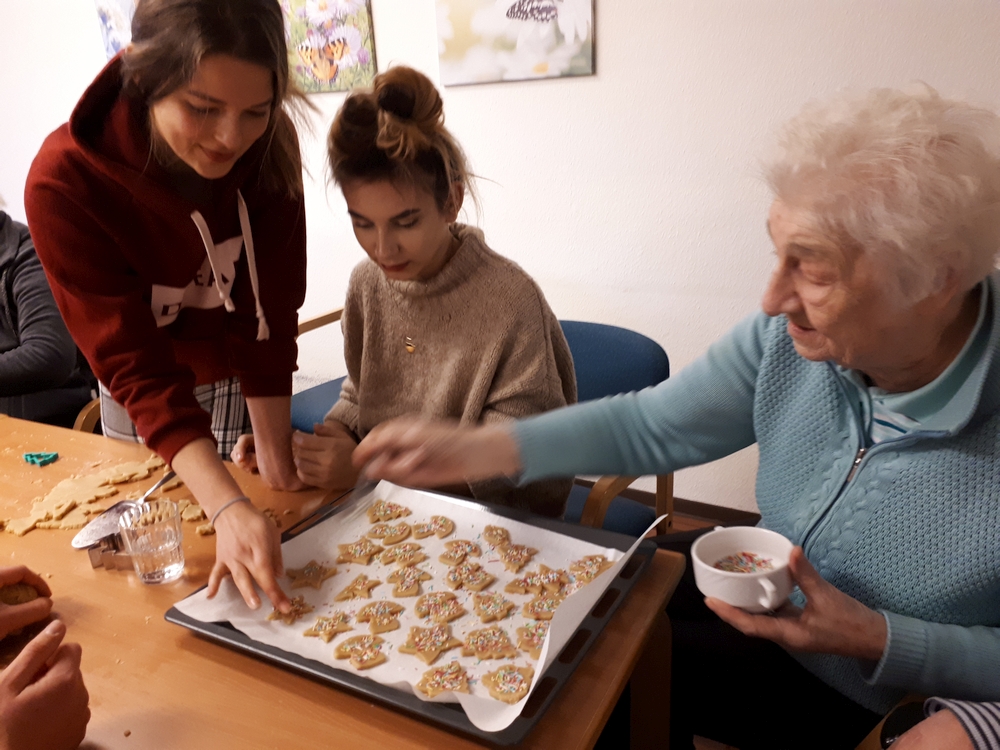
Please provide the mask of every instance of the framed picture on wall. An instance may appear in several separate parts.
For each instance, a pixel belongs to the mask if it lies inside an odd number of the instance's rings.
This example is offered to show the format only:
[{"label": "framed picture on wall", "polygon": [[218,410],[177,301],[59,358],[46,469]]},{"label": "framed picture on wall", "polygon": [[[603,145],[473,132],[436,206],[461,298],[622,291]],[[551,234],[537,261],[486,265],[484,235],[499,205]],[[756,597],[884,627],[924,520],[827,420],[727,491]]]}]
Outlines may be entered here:
[{"label": "framed picture on wall", "polygon": [[441,80],[445,86],[571,76],[592,75],[594,71],[594,0],[436,0]]},{"label": "framed picture on wall", "polygon": [[131,21],[134,14],[136,0],[95,0],[106,54],[109,60],[121,51],[131,41]]},{"label": "framed picture on wall", "polygon": [[285,16],[290,68],[293,77],[302,90],[308,93],[344,91],[360,86],[370,86],[376,73],[371,14],[369,0],[280,0]]}]

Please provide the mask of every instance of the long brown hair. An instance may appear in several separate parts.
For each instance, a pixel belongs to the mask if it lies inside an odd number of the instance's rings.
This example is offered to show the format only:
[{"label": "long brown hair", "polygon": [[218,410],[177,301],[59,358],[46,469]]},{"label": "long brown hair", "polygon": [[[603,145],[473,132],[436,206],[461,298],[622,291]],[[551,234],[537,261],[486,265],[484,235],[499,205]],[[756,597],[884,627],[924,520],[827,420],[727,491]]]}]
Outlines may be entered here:
[{"label": "long brown hair", "polygon": [[420,72],[406,66],[396,66],[375,77],[373,90],[354,92],[348,97],[334,119],[327,140],[329,162],[333,179],[339,185],[356,180],[401,182],[414,184],[430,192],[440,210],[444,210],[451,199],[453,187],[458,184],[477,202],[466,156],[458,143],[444,126],[443,102],[433,83]]},{"label": "long brown hair", "polygon": [[261,171],[261,182],[264,187],[296,197],[302,194],[302,163],[295,126],[288,110],[296,113],[305,103],[305,98],[290,78],[283,14],[278,0],[139,0],[132,23],[132,45],[123,55],[123,88],[126,94],[140,98],[150,106],[191,80],[204,56],[215,54],[225,54],[263,67],[272,72],[274,93],[268,127],[262,137],[267,144]]}]

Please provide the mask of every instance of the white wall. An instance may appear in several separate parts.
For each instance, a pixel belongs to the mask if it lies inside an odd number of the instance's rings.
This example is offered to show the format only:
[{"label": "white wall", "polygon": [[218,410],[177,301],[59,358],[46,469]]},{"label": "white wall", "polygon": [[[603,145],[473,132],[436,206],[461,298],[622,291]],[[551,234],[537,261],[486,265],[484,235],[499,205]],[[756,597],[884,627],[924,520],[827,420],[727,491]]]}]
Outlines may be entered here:
[{"label": "white wall", "polygon": [[[675,371],[689,363],[734,322],[756,309],[771,261],[763,220],[770,199],[757,176],[757,161],[775,127],[808,100],[845,87],[898,86],[919,78],[944,92],[1000,109],[1000,2],[988,0],[597,0],[597,75],[593,77],[455,88],[444,91],[448,123],[465,147],[479,176],[484,210],[481,223],[493,247],[517,261],[538,280],[558,316],[624,325],[653,337],[668,350]],[[12,215],[23,219],[21,192],[30,160],[46,133],[65,120],[80,92],[104,62],[97,21],[91,0],[54,0],[46,3],[0,0],[0,65],[4,111],[0,121],[0,190]],[[360,259],[339,194],[323,190],[323,132],[343,95],[317,96],[321,111],[305,144],[312,180],[308,189],[310,248],[309,293],[303,313],[309,315],[337,305],[344,293],[350,268]],[[379,67],[402,61],[437,77],[434,0],[372,0]],[[755,455],[751,449],[707,467],[679,472],[676,489],[679,496],[740,508],[754,508]],[[336,334],[318,331],[302,339],[305,375],[343,373]]]}]

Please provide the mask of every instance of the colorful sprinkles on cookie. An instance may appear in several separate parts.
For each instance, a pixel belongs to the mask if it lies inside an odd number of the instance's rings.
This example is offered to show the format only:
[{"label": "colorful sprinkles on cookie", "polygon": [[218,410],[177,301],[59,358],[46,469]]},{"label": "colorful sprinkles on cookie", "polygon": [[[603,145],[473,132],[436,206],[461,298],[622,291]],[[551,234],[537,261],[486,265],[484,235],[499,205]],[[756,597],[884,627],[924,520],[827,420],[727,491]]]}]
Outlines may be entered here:
[{"label": "colorful sprinkles on cookie", "polygon": [[743,573],[754,573],[764,571],[773,570],[774,566],[772,560],[752,552],[744,551],[727,556],[715,562],[712,567],[726,572]]},{"label": "colorful sprinkles on cookie", "polygon": [[498,593],[476,593],[473,598],[473,604],[475,612],[480,618],[483,623],[487,623],[500,620],[506,618],[516,606],[514,603],[508,600]]},{"label": "colorful sprinkles on cookie", "polygon": [[449,570],[444,579],[445,583],[453,589],[463,588],[473,591],[480,591],[488,587],[496,578],[481,567],[478,563],[464,562]]},{"label": "colorful sprinkles on cookie", "polygon": [[291,586],[293,589],[309,586],[315,589],[321,589],[323,582],[337,573],[336,568],[328,568],[320,564],[314,560],[310,560],[303,568],[295,569],[286,569],[286,575],[292,579]]},{"label": "colorful sprinkles on cookie", "polygon": [[581,583],[588,583],[594,580],[598,576],[613,565],[604,555],[590,555],[570,564],[570,571],[574,574],[575,580]]},{"label": "colorful sprinkles on cookie", "polygon": [[413,537],[420,539],[435,534],[440,538],[444,538],[451,534],[454,530],[454,522],[444,516],[434,515],[428,523],[418,524],[413,526]]},{"label": "colorful sprinkles on cookie", "polygon": [[505,528],[491,525],[487,525],[482,534],[483,539],[489,544],[494,547],[502,546],[511,542],[510,532]]},{"label": "colorful sprinkles on cookie", "polygon": [[416,688],[432,698],[443,692],[458,692],[469,693],[468,676],[465,670],[458,661],[453,661],[446,665],[428,670],[424,673],[420,681],[416,684]]},{"label": "colorful sprinkles on cookie", "polygon": [[395,563],[400,566],[413,566],[427,559],[427,555],[423,553],[421,545],[413,542],[405,542],[405,543],[389,547],[379,554],[377,560],[383,564],[387,564]]},{"label": "colorful sprinkles on cookie", "polygon": [[303,636],[308,637],[318,637],[323,639],[325,643],[329,643],[337,634],[351,630],[352,628],[349,624],[349,615],[341,611],[335,611],[331,616],[327,617],[319,616],[311,628],[303,632]]},{"label": "colorful sprinkles on cookie", "polygon": [[411,515],[410,509],[400,505],[380,499],[375,502],[372,506],[368,508],[367,513],[370,523],[389,521],[394,520],[397,518]]},{"label": "colorful sprinkles on cookie", "polygon": [[437,623],[447,623],[468,613],[458,600],[453,592],[439,591],[425,594],[419,598],[414,608],[417,615],[422,618],[428,618]]},{"label": "colorful sprinkles on cookie", "polygon": [[334,656],[339,659],[348,658],[352,666],[360,670],[371,668],[386,661],[386,656],[382,649],[385,642],[381,637],[374,635],[359,635],[345,640],[334,649]]},{"label": "colorful sprinkles on cookie", "polygon": [[563,600],[563,597],[546,593],[537,596],[530,601],[525,603],[522,610],[525,617],[537,620],[551,620],[556,610]]},{"label": "colorful sprinkles on cookie", "polygon": [[518,646],[521,650],[525,651],[535,660],[539,659],[541,650],[550,625],[549,621],[538,621],[517,629],[518,641]]},{"label": "colorful sprinkles on cookie", "polygon": [[401,597],[409,597],[418,596],[421,592],[421,582],[432,579],[430,574],[416,567],[403,567],[393,571],[387,578],[387,582],[395,584],[392,596]]},{"label": "colorful sprinkles on cookie", "polygon": [[387,545],[392,545],[404,541],[411,533],[411,528],[409,524],[405,522],[401,522],[394,524],[382,522],[371,527],[367,534],[368,537],[380,540]]},{"label": "colorful sprinkles on cookie", "polygon": [[493,672],[487,674],[483,679],[483,683],[489,690],[492,697],[503,702],[513,704],[518,702],[528,693],[534,673],[532,667],[523,667],[519,668],[512,665],[506,665]]},{"label": "colorful sprinkles on cookie", "polygon": [[425,628],[417,626],[411,627],[408,639],[398,650],[402,653],[412,654],[423,660],[429,665],[433,664],[443,652],[462,645],[462,641],[453,637],[451,631],[451,626],[446,624],[437,624],[429,628]]},{"label": "colorful sprinkles on cookie", "polygon": [[445,544],[446,551],[439,557],[439,561],[447,565],[452,566],[461,564],[468,556],[477,557],[481,557],[481,550],[480,546],[467,540],[452,540]]},{"label": "colorful sprinkles on cookie", "polygon": [[521,578],[512,580],[505,586],[505,590],[509,593],[523,594],[528,593],[539,594],[544,590],[550,593],[559,593],[564,585],[568,585],[571,581],[565,570],[553,570],[544,565],[540,565],[537,573],[531,573]]},{"label": "colorful sprinkles on cookie", "polygon": [[308,613],[314,611],[314,607],[306,603],[303,596],[290,598],[291,610],[287,613],[283,613],[276,608],[267,616],[267,621],[280,620],[287,625],[291,625]]},{"label": "colorful sprinkles on cookie", "polygon": [[357,577],[351,583],[335,596],[335,601],[343,601],[358,598],[371,598],[371,590],[383,583],[378,580],[370,580],[366,575],[362,574]]},{"label": "colorful sprinkles on cookie", "polygon": [[356,617],[358,622],[368,622],[370,626],[370,632],[374,634],[395,630],[400,627],[398,617],[406,609],[400,604],[387,600],[382,600],[365,605],[358,613]]},{"label": "colorful sprinkles on cookie", "polygon": [[539,550],[522,545],[511,544],[499,546],[498,553],[500,558],[507,570],[517,573],[526,564],[527,564]]},{"label": "colorful sprinkles on cookie", "polygon": [[354,562],[359,564],[368,565],[373,557],[383,552],[383,548],[365,537],[359,540],[348,544],[338,544],[339,552],[337,563],[350,563]]},{"label": "colorful sprinkles on cookie", "polygon": [[474,656],[481,659],[513,658],[517,656],[517,650],[511,642],[505,631],[500,626],[490,626],[492,627],[472,631],[467,635],[462,651],[463,656]]}]

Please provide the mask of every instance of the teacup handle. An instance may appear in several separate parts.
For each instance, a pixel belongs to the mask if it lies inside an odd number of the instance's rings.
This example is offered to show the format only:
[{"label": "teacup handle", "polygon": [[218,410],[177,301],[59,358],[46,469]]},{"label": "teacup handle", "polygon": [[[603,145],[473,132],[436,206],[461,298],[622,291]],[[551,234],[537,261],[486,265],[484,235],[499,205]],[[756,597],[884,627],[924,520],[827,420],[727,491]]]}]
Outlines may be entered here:
[{"label": "teacup handle", "polygon": [[764,590],[764,595],[757,600],[759,604],[769,610],[774,610],[778,604],[777,599],[777,588],[768,578],[760,578],[758,581]]}]

